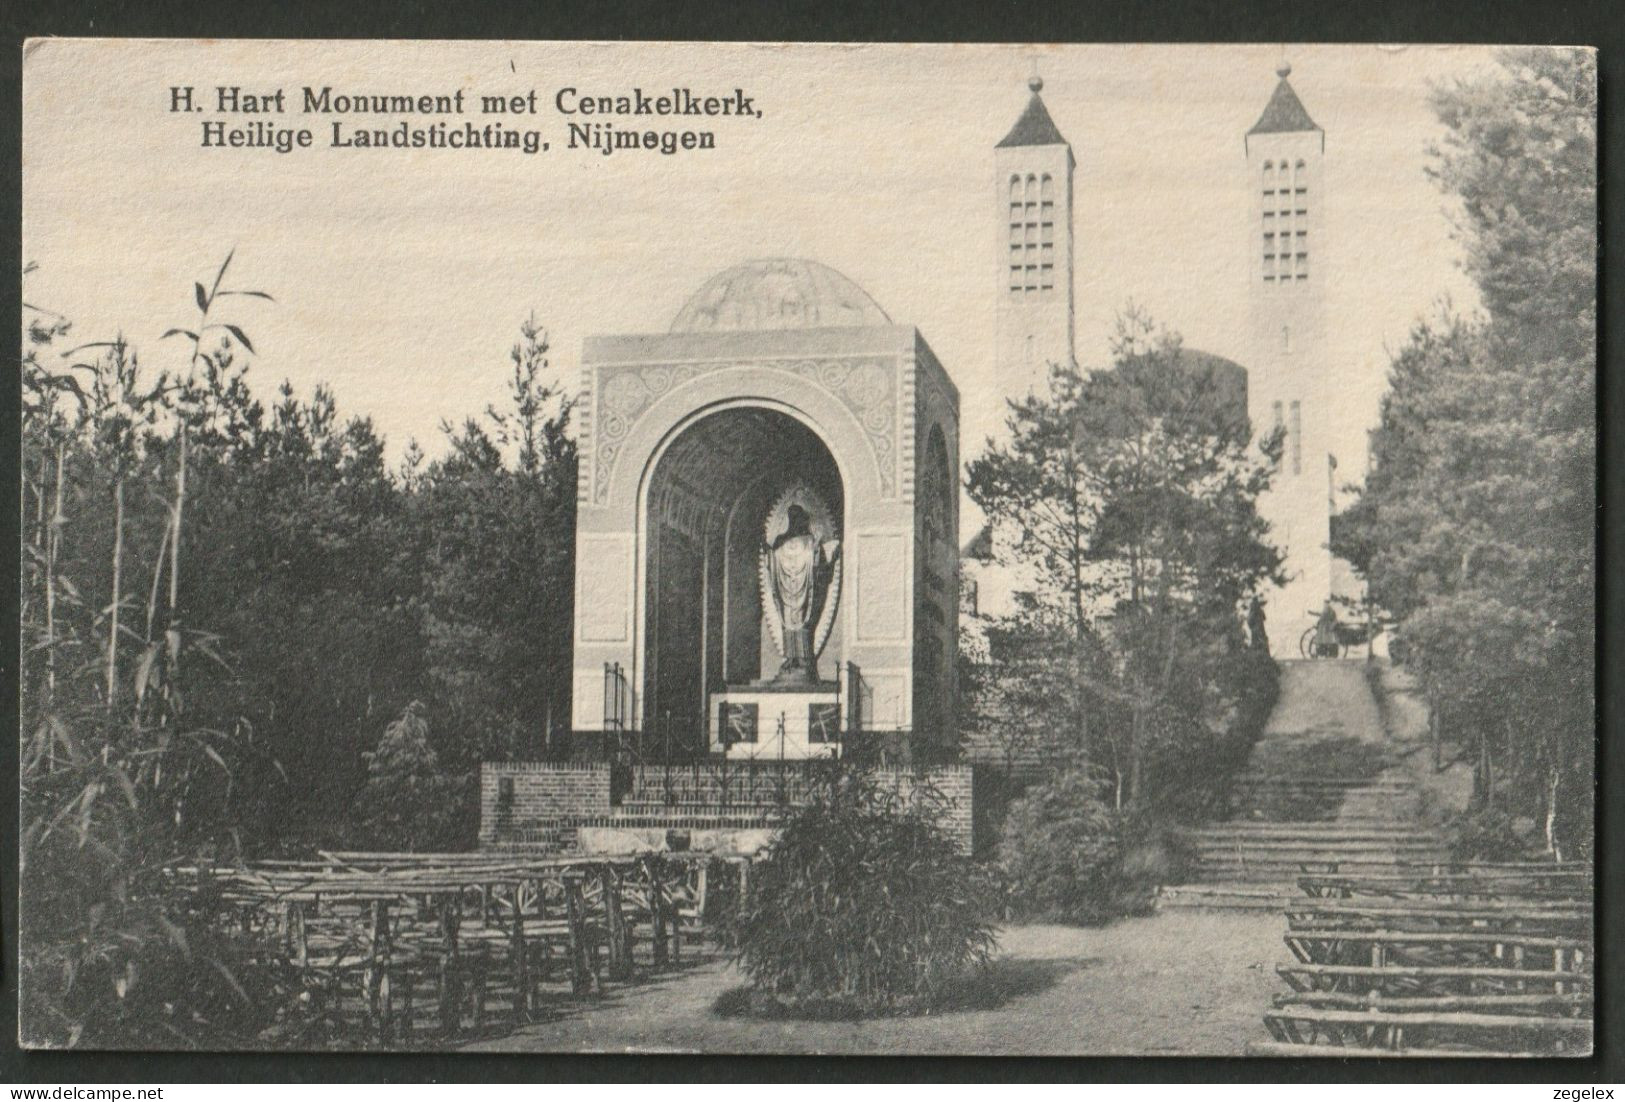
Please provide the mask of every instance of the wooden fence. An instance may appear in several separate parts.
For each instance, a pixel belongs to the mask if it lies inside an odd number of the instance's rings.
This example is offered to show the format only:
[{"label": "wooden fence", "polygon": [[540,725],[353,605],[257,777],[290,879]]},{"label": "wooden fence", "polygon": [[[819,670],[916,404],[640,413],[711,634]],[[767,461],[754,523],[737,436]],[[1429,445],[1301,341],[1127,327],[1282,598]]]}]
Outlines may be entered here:
[{"label": "wooden fence", "polygon": [[403,854],[332,852],[314,861],[266,861],[247,865],[171,869],[171,888],[220,905],[250,949],[248,968],[270,969],[299,993],[293,1004],[304,1022],[326,1022],[344,1041],[407,1048],[429,1040],[443,1042],[515,1027],[560,1012],[574,1000],[600,995],[607,985],[630,983],[651,971],[676,966],[714,926],[717,915],[748,890],[750,859],[669,853],[613,858],[551,857],[493,854]]},{"label": "wooden fence", "polygon": [[1276,996],[1264,1023],[1275,1040],[1248,1046],[1253,1055],[1369,1055],[1488,1056],[1583,1055],[1591,1050],[1593,1023],[1593,874],[1590,866],[1531,863],[1416,864],[1385,875],[1346,874],[1333,867],[1310,870],[1298,880],[1305,897],[1285,902],[1286,943],[1297,960],[1276,970],[1292,990]]}]

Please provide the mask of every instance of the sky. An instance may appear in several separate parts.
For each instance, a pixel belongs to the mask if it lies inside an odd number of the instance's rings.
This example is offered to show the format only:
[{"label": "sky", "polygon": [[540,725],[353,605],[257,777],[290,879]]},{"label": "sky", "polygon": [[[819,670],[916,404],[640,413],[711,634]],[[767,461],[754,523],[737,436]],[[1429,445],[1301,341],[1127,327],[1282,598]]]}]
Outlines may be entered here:
[{"label": "sky", "polygon": [[[863,286],[896,322],[918,326],[961,390],[962,456],[972,459],[1002,426],[1007,392],[991,368],[1004,210],[993,175],[993,148],[1024,108],[1035,68],[1051,115],[1076,154],[1077,356],[1085,366],[1104,365],[1114,315],[1132,300],[1195,346],[1243,361],[1249,194],[1242,139],[1272,93],[1280,60],[1290,59],[1294,89],[1326,135],[1326,239],[1316,260],[1329,275],[1327,369],[1342,377],[1329,445],[1350,475],[1360,470],[1391,350],[1442,297],[1471,310],[1477,297],[1460,270],[1446,199],[1425,175],[1426,148],[1441,132],[1427,101],[1428,89],[1488,65],[1487,48],[1426,46],[797,46],[708,44],[167,42],[54,40],[33,44],[24,64],[23,259],[39,266],[25,281],[24,299],[72,318],[78,341],[125,333],[151,367],[182,367],[186,351],[159,334],[194,321],[191,282],[208,278],[234,247],[232,283],[272,293],[275,303],[239,297],[229,310],[259,351],[249,378],[265,397],[285,378],[302,394],[329,383],[343,413],[369,415],[397,458],[411,439],[438,455],[441,425],[502,401],[518,324],[530,313],[550,332],[553,369],[573,391],[584,336],[661,331],[711,273],[753,256],[803,256],[831,265]],[[326,149],[331,119],[296,111],[303,85],[350,93],[538,94],[539,116],[504,121],[542,130],[548,153]],[[570,86],[593,95],[690,87],[700,94],[748,94],[762,117],[685,121],[716,131],[716,149],[671,155],[572,151],[552,97]],[[211,107],[215,85],[287,91],[289,112],[271,122],[312,128],[317,148],[292,152],[199,148],[200,117],[170,112],[172,86],[194,86]]]}]

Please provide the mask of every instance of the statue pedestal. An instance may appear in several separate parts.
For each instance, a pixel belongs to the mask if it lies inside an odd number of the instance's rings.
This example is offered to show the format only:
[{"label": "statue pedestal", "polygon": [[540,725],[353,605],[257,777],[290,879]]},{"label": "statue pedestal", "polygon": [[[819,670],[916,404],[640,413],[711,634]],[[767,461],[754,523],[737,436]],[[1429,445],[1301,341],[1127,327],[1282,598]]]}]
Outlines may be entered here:
[{"label": "statue pedestal", "polygon": [[709,695],[709,745],[712,753],[724,753],[731,758],[798,759],[838,755],[841,723],[841,702],[837,683],[831,680],[804,685],[783,685],[770,680],[729,687]]}]

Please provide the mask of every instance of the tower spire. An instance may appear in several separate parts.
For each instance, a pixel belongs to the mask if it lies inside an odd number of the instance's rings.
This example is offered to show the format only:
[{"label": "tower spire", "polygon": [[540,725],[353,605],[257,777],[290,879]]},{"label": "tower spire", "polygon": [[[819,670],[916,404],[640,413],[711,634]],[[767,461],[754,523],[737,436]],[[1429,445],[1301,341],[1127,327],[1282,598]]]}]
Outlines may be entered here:
[{"label": "tower spire", "polygon": [[1043,78],[1038,74],[1035,60],[1028,84],[1031,94],[1027,106],[1010,131],[998,144],[998,149],[1021,146],[1068,145],[1050,116],[1040,94],[1044,86]]},{"label": "tower spire", "polygon": [[1275,71],[1279,79],[1272,95],[1259,119],[1247,133],[1247,137],[1263,134],[1310,132],[1320,132],[1324,140],[1324,132],[1309,115],[1288,79],[1293,70],[1284,53]]},{"label": "tower spire", "polygon": [[1073,183],[1075,163],[1072,149],[1053,122],[1041,94],[1045,86],[1035,61],[1027,83],[1030,94],[1025,110],[995,150],[998,259],[994,277],[998,288],[997,333],[997,369],[1012,393],[1041,391],[1047,383],[1050,365],[1073,362]]}]

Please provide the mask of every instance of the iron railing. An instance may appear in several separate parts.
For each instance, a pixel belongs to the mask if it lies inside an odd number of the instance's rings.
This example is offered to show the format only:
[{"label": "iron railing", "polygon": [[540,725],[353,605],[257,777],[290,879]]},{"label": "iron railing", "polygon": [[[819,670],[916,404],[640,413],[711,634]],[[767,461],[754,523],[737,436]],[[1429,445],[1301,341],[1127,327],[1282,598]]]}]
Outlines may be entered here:
[{"label": "iron railing", "polygon": [[842,759],[892,766],[916,759],[913,732],[901,727],[883,730],[872,728],[873,690],[856,662],[843,663],[836,678],[835,711],[837,728],[832,739],[815,744],[822,753],[788,756],[785,716],[778,716],[770,736],[757,742],[722,741],[721,747],[712,745],[709,719],[676,717],[668,712],[635,725],[631,686],[624,667],[616,661],[604,664],[602,728],[563,731],[549,740],[548,758],[559,761],[607,764],[611,770],[611,801],[615,806],[656,804],[667,808],[687,806],[722,809],[783,807],[799,801],[834,772],[831,764]]}]

